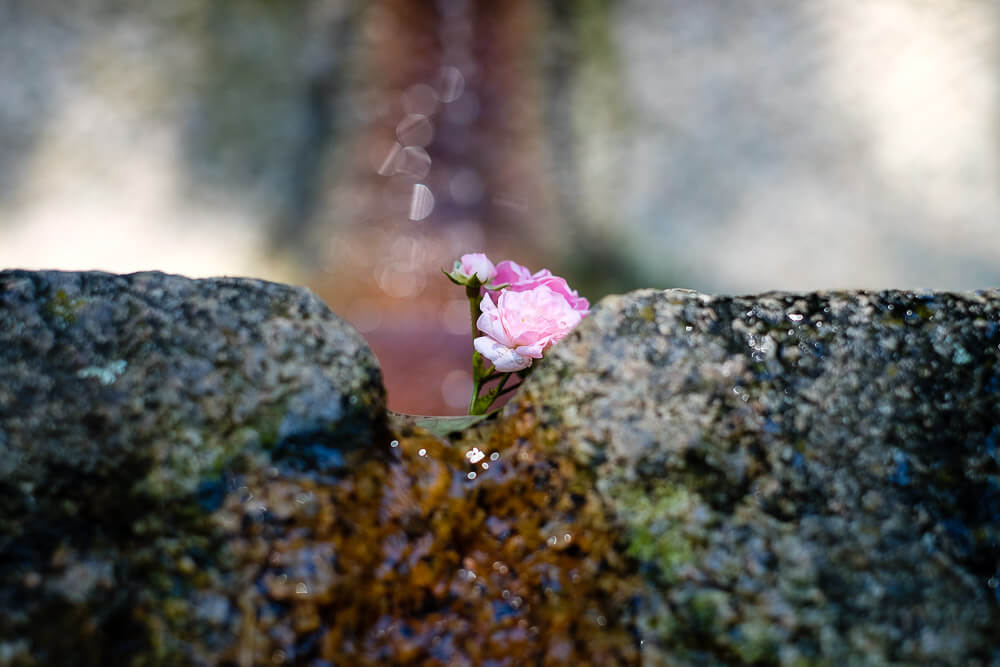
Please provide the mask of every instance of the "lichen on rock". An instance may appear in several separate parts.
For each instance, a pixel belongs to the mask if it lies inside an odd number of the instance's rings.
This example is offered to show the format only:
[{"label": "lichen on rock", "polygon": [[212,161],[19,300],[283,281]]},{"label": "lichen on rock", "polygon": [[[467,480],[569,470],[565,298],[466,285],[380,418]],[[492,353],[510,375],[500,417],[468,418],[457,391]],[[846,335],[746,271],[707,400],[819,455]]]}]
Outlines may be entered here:
[{"label": "lichen on rock", "polygon": [[0,664],[254,665],[259,664],[587,664],[720,665],[959,664],[992,667],[1000,660],[1000,453],[1000,293],[858,292],[712,297],[685,291],[642,291],[603,300],[576,331],[551,350],[503,413],[492,420],[387,418],[377,364],[361,339],[305,290],[247,280],[192,281],[173,276],[4,272],[0,274],[0,622]]},{"label": "lichen on rock", "polygon": [[[385,432],[384,392],[377,363],[360,336],[307,290],[255,280],[229,278],[194,280],[158,273],[131,274],[0,271],[0,495],[4,500],[0,521],[0,551],[4,564],[0,578],[0,628],[4,637],[18,637],[44,617],[54,628],[86,620],[89,630],[30,644],[37,663],[87,664],[99,662],[109,624],[120,623],[126,635],[137,624],[129,610],[143,594],[128,582],[150,570],[148,545],[186,544],[185,530],[198,534],[204,504],[226,468],[238,457],[321,443],[330,448],[348,450],[365,446]],[[47,631],[34,627],[29,632],[38,640]],[[168,548],[160,557],[177,556]]]},{"label": "lichen on rock", "polygon": [[995,291],[960,294],[921,292],[766,294],[754,297],[713,297],[680,290],[646,290],[603,300],[584,324],[557,348],[529,380],[510,411],[529,410],[536,413],[551,452],[591,465],[604,498],[614,509],[628,536],[627,552],[637,558],[649,585],[644,658],[674,664],[894,664],[898,663],[993,664],[999,658],[1000,486],[996,440],[1000,430],[1000,295]]}]

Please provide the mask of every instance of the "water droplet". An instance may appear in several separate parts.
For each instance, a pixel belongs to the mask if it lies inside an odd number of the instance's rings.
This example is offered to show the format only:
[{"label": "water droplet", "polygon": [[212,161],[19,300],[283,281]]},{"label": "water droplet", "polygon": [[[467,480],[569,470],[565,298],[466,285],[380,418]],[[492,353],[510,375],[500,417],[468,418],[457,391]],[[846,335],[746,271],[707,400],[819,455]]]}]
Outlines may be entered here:
[{"label": "water droplet", "polygon": [[481,465],[484,470],[488,470],[489,466],[489,463],[485,462],[484,461]]},{"label": "water droplet", "polygon": [[464,77],[459,69],[453,66],[445,66],[440,68],[437,79],[437,88],[439,99],[445,103],[450,103],[455,101],[462,95],[465,85],[465,81]]},{"label": "water droplet", "polygon": [[419,146],[407,146],[401,150],[401,154],[397,159],[394,165],[394,173],[407,176],[416,179],[423,179],[429,172],[432,162],[431,158],[425,149]]},{"label": "water droplet", "polygon": [[568,543],[570,542],[572,538],[571,534],[567,533],[566,532],[563,536],[563,542]]},{"label": "water droplet", "polygon": [[499,453],[497,452],[493,452],[490,456],[490,460],[493,461],[497,461],[500,457]]},{"label": "water droplet", "polygon": [[433,210],[435,204],[434,197],[431,191],[427,186],[418,183],[413,186],[413,192],[411,200],[409,215],[410,220],[417,221],[425,219]]},{"label": "water droplet", "polygon": [[403,107],[408,114],[418,114],[426,116],[430,116],[436,111],[438,104],[438,96],[436,91],[430,86],[424,83],[419,83],[411,86],[403,93],[402,100]]},{"label": "water droplet", "polygon": [[467,474],[467,478],[470,480],[474,480],[477,476],[476,472],[472,471]]},{"label": "water droplet", "polygon": [[552,536],[547,539],[547,541],[548,545],[553,546],[557,544],[558,540],[557,536]]},{"label": "water droplet", "polygon": [[431,143],[434,135],[434,127],[432,122],[425,116],[418,114],[410,114],[403,118],[396,127],[396,135],[400,143],[405,146],[426,146]]},{"label": "water droplet", "polygon": [[403,146],[398,142],[394,142],[385,157],[380,164],[376,171],[379,175],[388,176],[396,173],[398,166],[402,160],[402,154]]},{"label": "water droplet", "polygon": [[1000,586],[1000,579],[999,581],[997,577],[992,577],[988,579],[987,584],[990,588],[994,588],[994,589]]},{"label": "water droplet", "polygon": [[472,463],[476,463],[483,459],[485,456],[484,452],[477,447],[474,447],[466,452],[466,456],[470,461]]},{"label": "water droplet", "polygon": [[788,319],[794,322],[801,322],[804,316],[801,314],[797,313],[791,313],[787,315]]},{"label": "water droplet", "polygon": [[393,448],[397,448],[399,445],[399,441],[397,440],[393,440],[390,442],[390,446]]},{"label": "water droplet", "polygon": [[418,455],[422,457],[425,457],[427,453],[427,451],[425,448],[421,448],[418,452]]},{"label": "water droplet", "polygon": [[605,626],[607,622],[605,617],[599,615],[596,620],[598,625],[602,627],[604,627]]},{"label": "water droplet", "polygon": [[308,586],[303,582],[299,582],[296,586],[296,594],[300,596],[307,596],[309,593]]}]

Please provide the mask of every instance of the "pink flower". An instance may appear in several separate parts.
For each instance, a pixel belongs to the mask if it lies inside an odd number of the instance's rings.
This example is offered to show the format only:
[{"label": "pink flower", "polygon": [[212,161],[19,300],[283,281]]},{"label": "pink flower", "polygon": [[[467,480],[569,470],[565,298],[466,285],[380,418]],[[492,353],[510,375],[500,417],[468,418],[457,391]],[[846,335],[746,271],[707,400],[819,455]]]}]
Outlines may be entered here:
[{"label": "pink flower", "polygon": [[477,321],[477,326],[485,335],[475,339],[474,347],[482,356],[490,360],[498,372],[512,372],[522,370],[530,366],[533,359],[539,359],[550,346],[564,337],[582,320],[583,313],[573,307],[563,294],[555,291],[545,284],[540,284],[532,288],[514,291],[506,289],[501,292],[495,305],[489,293],[483,296],[480,306],[481,314]]},{"label": "pink flower", "polygon": [[504,289],[516,292],[531,290],[543,285],[564,297],[571,307],[583,316],[589,313],[589,303],[587,299],[579,296],[577,291],[570,289],[565,279],[554,275],[548,269],[543,269],[533,274],[525,267],[510,260],[506,260],[496,264],[496,272],[493,282],[497,284],[509,283],[509,287]]},{"label": "pink flower", "polygon": [[459,271],[466,277],[477,276],[480,282],[485,284],[489,282],[496,276],[497,270],[493,263],[482,253],[464,254],[460,260],[460,266]]}]

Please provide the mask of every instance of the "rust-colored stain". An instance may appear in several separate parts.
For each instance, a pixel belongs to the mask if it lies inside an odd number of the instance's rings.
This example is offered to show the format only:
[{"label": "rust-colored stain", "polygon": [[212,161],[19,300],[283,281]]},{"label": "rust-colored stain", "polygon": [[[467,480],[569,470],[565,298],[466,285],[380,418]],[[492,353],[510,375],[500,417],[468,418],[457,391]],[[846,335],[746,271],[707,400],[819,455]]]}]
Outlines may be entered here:
[{"label": "rust-colored stain", "polygon": [[358,461],[342,479],[264,471],[243,476],[213,519],[224,535],[234,571],[243,573],[242,594],[231,602],[244,610],[238,642],[202,657],[226,664],[442,665],[591,664],[633,664],[638,662],[638,643],[629,612],[640,586],[616,546],[616,530],[586,471],[569,460],[547,458],[530,438],[536,431],[534,417],[526,412],[480,443],[472,435],[455,444],[421,433],[408,433],[386,446],[389,456]]}]

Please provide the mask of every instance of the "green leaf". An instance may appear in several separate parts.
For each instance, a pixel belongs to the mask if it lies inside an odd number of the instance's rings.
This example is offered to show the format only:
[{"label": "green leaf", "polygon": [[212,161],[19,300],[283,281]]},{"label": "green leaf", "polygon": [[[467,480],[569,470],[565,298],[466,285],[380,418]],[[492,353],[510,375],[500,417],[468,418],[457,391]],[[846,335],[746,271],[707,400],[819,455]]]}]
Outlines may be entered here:
[{"label": "green leaf", "polygon": [[427,430],[438,437],[447,437],[449,434],[462,431],[480,422],[489,416],[485,414],[475,415],[443,416],[433,416],[415,415],[388,411],[389,417],[394,430],[400,430],[399,427],[410,425],[419,427]]}]

